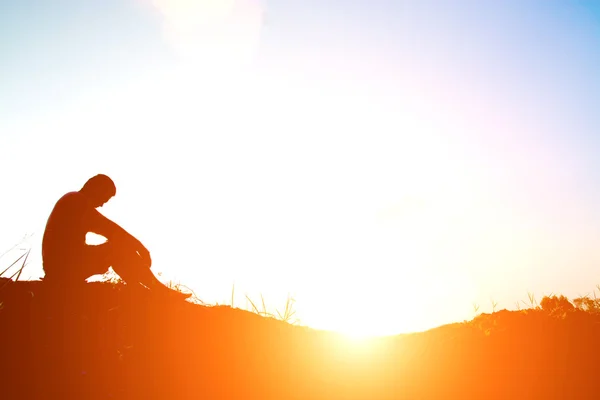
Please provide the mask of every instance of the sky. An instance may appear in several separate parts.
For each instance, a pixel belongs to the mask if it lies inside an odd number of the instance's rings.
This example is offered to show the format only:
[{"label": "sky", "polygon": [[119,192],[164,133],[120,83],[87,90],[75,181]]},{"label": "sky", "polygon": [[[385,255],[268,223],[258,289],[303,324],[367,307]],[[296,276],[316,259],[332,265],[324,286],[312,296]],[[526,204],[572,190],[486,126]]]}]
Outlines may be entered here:
[{"label": "sky", "polygon": [[[3,197],[0,206],[0,254],[25,238],[32,251],[23,277],[35,279],[43,275],[40,245],[46,220],[56,200],[99,172],[110,175],[117,185],[117,196],[99,210],[140,239],[150,250],[161,279],[184,283],[206,302],[230,303],[234,287],[234,306],[246,307],[246,294],[256,301],[262,295],[270,308],[281,308],[290,294],[302,324],[360,335],[417,331],[472,318],[476,310],[513,309],[532,292],[539,301],[544,294],[559,293],[571,297],[590,294],[600,282],[600,163],[600,7],[596,1],[426,1],[124,0],[52,2],[25,0],[0,3],[0,166]],[[18,248],[0,258],[0,266],[11,262],[22,251]]]}]

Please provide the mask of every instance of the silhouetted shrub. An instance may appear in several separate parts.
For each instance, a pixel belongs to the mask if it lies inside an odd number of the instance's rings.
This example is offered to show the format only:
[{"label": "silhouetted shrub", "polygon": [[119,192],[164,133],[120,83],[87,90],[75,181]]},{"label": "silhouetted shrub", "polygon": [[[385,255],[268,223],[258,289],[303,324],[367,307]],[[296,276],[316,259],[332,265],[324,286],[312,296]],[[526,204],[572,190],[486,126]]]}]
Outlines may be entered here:
[{"label": "silhouetted shrub", "polygon": [[550,297],[546,296],[541,300],[540,304],[543,310],[544,311],[550,314],[562,314],[566,312],[573,311],[575,307],[565,296],[561,295],[562,296],[552,296]]},{"label": "silhouetted shrub", "polygon": [[600,299],[595,299],[597,298],[592,299],[586,296],[587,297],[580,297],[573,300],[576,308],[580,310],[586,311],[592,313],[600,313]]}]

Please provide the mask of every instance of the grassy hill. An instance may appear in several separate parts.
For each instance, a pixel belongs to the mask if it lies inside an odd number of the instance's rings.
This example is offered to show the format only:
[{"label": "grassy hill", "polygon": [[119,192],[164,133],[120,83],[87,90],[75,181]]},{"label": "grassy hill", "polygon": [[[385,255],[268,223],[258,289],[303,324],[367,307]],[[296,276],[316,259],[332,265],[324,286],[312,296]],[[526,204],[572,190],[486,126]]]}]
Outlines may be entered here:
[{"label": "grassy hill", "polygon": [[596,368],[600,359],[600,317],[593,302],[575,307],[564,298],[544,298],[540,307],[519,311],[503,311],[480,315],[471,321],[446,325],[424,332],[355,342],[337,334],[294,325],[225,306],[205,306],[179,301],[163,302],[120,285],[105,283],[90,283],[69,292],[45,287],[40,281],[12,281],[0,278],[0,341],[3,345],[0,372],[0,399],[84,398],[89,399],[512,399],[591,399],[600,396],[600,374]]}]

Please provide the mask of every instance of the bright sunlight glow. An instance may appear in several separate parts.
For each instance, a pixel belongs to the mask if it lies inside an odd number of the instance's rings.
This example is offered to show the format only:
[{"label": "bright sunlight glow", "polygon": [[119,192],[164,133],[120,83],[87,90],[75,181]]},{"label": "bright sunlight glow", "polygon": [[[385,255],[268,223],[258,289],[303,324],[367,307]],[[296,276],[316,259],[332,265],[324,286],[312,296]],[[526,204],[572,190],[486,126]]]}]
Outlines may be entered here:
[{"label": "bright sunlight glow", "polygon": [[[343,332],[351,342],[365,337],[417,331],[473,317],[473,303],[501,294],[510,299],[529,290],[558,290],[569,270],[572,291],[581,288],[597,266],[597,221],[590,219],[597,202],[587,182],[594,171],[590,149],[583,149],[590,138],[570,139],[564,134],[594,129],[574,124],[593,100],[577,100],[573,92],[594,86],[560,79],[580,76],[559,69],[590,55],[574,28],[570,40],[551,28],[556,21],[541,24],[529,34],[528,14],[516,12],[499,20],[507,26],[521,23],[527,41],[516,43],[500,24],[488,31],[494,47],[464,29],[486,30],[489,20],[470,21],[476,13],[441,10],[429,13],[420,1],[390,13],[371,4],[334,13],[336,2],[304,7],[253,0],[136,0],[109,33],[103,24],[83,30],[89,37],[74,40],[79,24],[45,22],[62,30],[48,39],[33,28],[13,50],[22,58],[7,70],[6,89],[11,89],[11,76],[27,63],[29,72],[13,76],[49,76],[44,93],[36,80],[24,79],[5,97],[15,110],[3,113],[0,141],[5,151],[0,159],[4,188],[19,188],[3,199],[2,227],[35,233],[36,249],[27,272],[31,278],[42,276],[39,244],[51,206],[63,193],[77,189],[97,172],[113,177],[118,195],[100,210],[140,239],[151,251],[155,273],[190,287],[204,302],[246,306],[246,296],[256,300],[262,295],[268,308],[281,310],[291,295],[300,324]],[[40,58],[52,57],[54,70],[38,70],[27,49],[35,44]],[[115,51],[95,47],[102,36]],[[539,46],[538,33],[557,46]],[[98,57],[100,67],[88,65]],[[566,63],[555,63],[558,53]],[[87,79],[104,74],[104,80]]]}]

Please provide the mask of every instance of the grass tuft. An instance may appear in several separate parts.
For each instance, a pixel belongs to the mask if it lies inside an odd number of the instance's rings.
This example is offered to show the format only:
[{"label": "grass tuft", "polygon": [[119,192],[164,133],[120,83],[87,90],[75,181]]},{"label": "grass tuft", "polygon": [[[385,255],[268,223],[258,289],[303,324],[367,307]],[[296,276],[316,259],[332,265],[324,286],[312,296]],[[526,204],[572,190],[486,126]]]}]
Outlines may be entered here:
[{"label": "grass tuft", "polygon": [[252,300],[248,294],[245,295],[247,301],[250,306],[247,310],[255,313],[262,316],[277,319],[288,323],[294,325],[299,324],[301,321],[297,318],[295,318],[296,312],[294,308],[295,299],[290,295],[288,294],[283,310],[276,309],[272,312],[268,310],[264,297],[261,293],[260,296],[262,309],[258,307],[255,301]]}]

